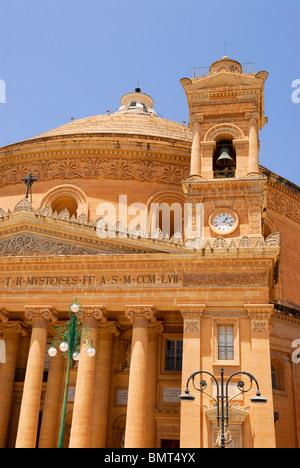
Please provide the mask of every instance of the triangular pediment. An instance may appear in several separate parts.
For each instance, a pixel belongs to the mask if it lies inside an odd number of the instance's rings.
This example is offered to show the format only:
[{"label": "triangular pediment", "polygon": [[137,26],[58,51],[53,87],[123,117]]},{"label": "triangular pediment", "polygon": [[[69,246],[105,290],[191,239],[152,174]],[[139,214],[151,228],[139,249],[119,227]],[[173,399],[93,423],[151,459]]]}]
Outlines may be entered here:
[{"label": "triangular pediment", "polygon": [[226,72],[220,72],[220,73],[198,79],[194,79],[186,88],[187,93],[191,93],[203,90],[215,89],[221,87],[227,87],[229,86],[233,88],[261,88],[263,84],[262,80],[255,77],[256,76],[250,75],[234,74]]},{"label": "triangular pediment", "polygon": [[120,229],[114,233],[107,227],[100,232],[96,229],[97,223],[89,222],[82,216],[76,219],[51,213],[46,210],[35,212],[28,201],[22,200],[16,207],[13,213],[0,209],[0,257],[26,256],[81,255],[108,255],[171,252],[177,252],[181,250],[179,243],[174,239],[164,239],[160,237],[155,239],[141,236],[138,229],[130,235]]}]

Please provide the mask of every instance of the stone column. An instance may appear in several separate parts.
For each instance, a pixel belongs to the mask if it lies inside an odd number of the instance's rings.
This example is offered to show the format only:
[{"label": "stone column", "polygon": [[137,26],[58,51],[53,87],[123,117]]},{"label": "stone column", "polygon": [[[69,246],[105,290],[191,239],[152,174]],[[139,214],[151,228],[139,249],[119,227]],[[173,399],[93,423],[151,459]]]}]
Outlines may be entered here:
[{"label": "stone column", "polygon": [[254,174],[259,174],[259,153],[258,130],[258,124],[259,112],[252,112],[254,113],[249,113],[245,115],[246,120],[249,120],[248,128],[249,148],[249,156],[248,171],[248,175]]},{"label": "stone column", "polygon": [[131,320],[133,324],[131,360],[129,382],[126,425],[125,436],[125,448],[145,448],[146,412],[147,382],[148,346],[148,324],[149,320],[155,320],[155,311],[154,306],[142,305],[136,306],[126,306],[125,311],[127,318]]},{"label": "stone column", "polygon": [[113,337],[119,335],[118,328],[114,322],[107,322],[107,323],[99,325],[98,330],[97,352],[96,357],[95,381],[92,408],[91,429],[90,448],[105,448],[106,446],[107,429],[108,411],[109,397],[111,389],[110,386],[112,351]]},{"label": "stone column", "polygon": [[203,122],[203,116],[199,116],[198,118],[194,118],[191,120],[192,132],[192,142],[191,157],[190,176],[195,176],[193,175],[201,176],[201,145],[200,147],[201,139],[201,129],[200,122]]},{"label": "stone column", "polygon": [[[183,329],[183,349],[182,372],[182,393],[184,393],[189,376],[196,371],[201,370],[200,323],[203,312],[206,306],[202,304],[179,304],[178,308],[184,320]],[[181,448],[200,448],[200,433],[201,425],[200,414],[201,410],[200,403],[200,392],[194,391],[190,388],[191,392],[196,399],[192,403],[183,401],[181,403],[180,439],[180,444]]]},{"label": "stone column", "polygon": [[[80,352],[81,356],[79,362],[76,384],[76,390],[74,404],[72,423],[69,448],[90,448],[90,434],[92,411],[92,406],[94,386],[96,358],[88,356],[87,351],[91,344],[83,341]],[[94,348],[97,350],[97,336],[98,320],[106,321],[106,310],[101,306],[84,306],[82,314],[83,322],[83,335],[88,334],[92,340]]]},{"label": "stone column", "polygon": [[[43,410],[42,421],[39,439],[39,448],[56,448],[58,442],[59,426],[61,415],[61,407],[62,395],[64,383],[66,359],[64,355],[58,350],[56,357],[51,357],[47,383],[46,392]],[[54,330],[53,335],[57,332]],[[62,326],[61,322],[59,326]]]},{"label": "stone column", "polygon": [[[243,306],[248,313],[251,321],[251,355],[252,369],[248,371],[252,373],[259,383],[261,393],[263,397],[268,399],[267,404],[251,405],[251,410],[250,415],[252,422],[252,432],[254,436],[254,448],[275,448],[275,434],[273,398],[271,372],[270,343],[269,339],[270,323],[270,318],[274,309],[274,305],[264,304],[247,304]],[[249,398],[254,397],[256,393],[249,395]]]},{"label": "stone column", "polygon": [[42,386],[48,330],[49,321],[56,321],[57,317],[51,306],[34,306],[32,307],[26,307],[25,317],[30,320],[33,320],[32,332],[24,385],[16,444],[16,448],[36,448],[36,443]]},{"label": "stone column", "polygon": [[213,179],[214,177],[214,173],[213,162],[214,152],[216,148],[216,141],[202,141],[200,147],[201,145],[201,173],[203,178],[208,179]]},{"label": "stone column", "polygon": [[6,448],[7,435],[11,406],[15,373],[17,356],[19,343],[19,336],[27,336],[27,328],[20,322],[7,322],[4,324],[0,325],[0,336],[4,339],[6,347],[6,364],[0,364],[0,393],[1,397],[0,412],[0,448]]},{"label": "stone column", "polygon": [[147,373],[147,389],[146,412],[146,421],[145,444],[145,448],[156,448],[156,428],[155,411],[157,403],[157,380],[158,374],[159,352],[158,354],[159,347],[158,343],[159,335],[164,331],[164,327],[162,322],[157,322],[150,325],[149,328],[148,356]]}]

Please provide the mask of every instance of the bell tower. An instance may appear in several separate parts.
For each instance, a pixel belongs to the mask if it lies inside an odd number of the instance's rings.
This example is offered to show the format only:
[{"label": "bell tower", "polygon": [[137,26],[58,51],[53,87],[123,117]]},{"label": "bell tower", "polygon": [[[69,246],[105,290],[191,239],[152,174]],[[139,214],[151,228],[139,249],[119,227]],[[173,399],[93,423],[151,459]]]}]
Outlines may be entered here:
[{"label": "bell tower", "polygon": [[266,177],[259,172],[259,132],[268,120],[264,114],[264,84],[269,72],[262,71],[258,73],[247,72],[239,62],[225,57],[215,62],[210,67],[207,74],[190,79],[184,78],[180,80],[186,94],[189,107],[190,125],[192,132],[192,142],[190,172],[190,177],[182,183],[187,200],[193,203],[200,202],[204,203],[205,238],[213,238],[218,236],[239,238],[245,236],[262,237],[262,217],[265,210],[266,198]]}]

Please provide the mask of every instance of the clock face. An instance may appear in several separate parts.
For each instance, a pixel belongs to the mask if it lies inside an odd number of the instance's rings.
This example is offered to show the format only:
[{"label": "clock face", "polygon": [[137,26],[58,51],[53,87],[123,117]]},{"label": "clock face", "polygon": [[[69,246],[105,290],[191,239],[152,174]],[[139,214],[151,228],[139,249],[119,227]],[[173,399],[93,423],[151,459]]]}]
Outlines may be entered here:
[{"label": "clock face", "polygon": [[221,212],[214,217],[212,223],[215,231],[221,233],[226,233],[230,231],[234,228],[236,221],[233,215],[227,212]]}]

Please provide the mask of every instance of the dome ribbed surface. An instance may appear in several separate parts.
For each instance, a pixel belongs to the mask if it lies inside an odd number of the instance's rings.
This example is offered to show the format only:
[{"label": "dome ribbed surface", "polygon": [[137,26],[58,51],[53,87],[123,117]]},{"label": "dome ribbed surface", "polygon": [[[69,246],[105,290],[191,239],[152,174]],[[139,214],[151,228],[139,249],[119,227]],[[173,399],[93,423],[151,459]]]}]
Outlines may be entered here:
[{"label": "dome ribbed surface", "polygon": [[67,124],[32,138],[30,140],[54,138],[57,137],[66,137],[76,135],[90,135],[121,134],[155,137],[179,140],[190,142],[192,138],[190,129],[185,125],[158,117],[154,117],[146,115],[139,115],[121,114],[117,114],[93,116],[73,121]]}]

